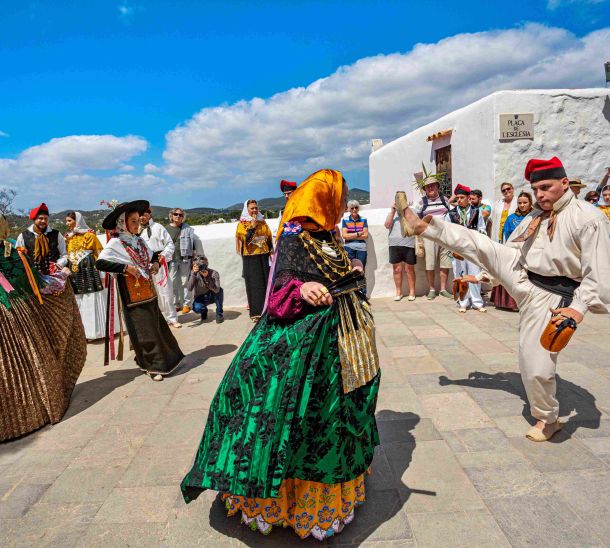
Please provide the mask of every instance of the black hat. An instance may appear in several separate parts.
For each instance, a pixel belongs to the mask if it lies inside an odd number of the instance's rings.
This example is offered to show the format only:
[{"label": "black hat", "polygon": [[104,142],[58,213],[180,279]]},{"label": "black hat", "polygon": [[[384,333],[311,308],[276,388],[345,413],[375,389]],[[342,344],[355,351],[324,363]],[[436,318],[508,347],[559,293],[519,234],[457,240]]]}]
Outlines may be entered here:
[{"label": "black hat", "polygon": [[145,200],[134,200],[136,201],[118,204],[107,217],[102,221],[102,227],[106,230],[111,230],[115,229],[119,218],[123,213],[136,211],[141,215],[149,209],[150,203]]}]

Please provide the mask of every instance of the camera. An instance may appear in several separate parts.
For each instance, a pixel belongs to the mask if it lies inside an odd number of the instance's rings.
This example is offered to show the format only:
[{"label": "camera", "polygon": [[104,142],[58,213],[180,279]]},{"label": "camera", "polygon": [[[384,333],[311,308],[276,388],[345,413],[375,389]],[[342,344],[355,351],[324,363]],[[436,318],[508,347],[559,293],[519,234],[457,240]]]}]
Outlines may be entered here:
[{"label": "camera", "polygon": [[208,268],[208,262],[207,258],[203,257],[198,257],[193,260],[193,265],[199,267],[199,272],[203,272],[207,270]]}]

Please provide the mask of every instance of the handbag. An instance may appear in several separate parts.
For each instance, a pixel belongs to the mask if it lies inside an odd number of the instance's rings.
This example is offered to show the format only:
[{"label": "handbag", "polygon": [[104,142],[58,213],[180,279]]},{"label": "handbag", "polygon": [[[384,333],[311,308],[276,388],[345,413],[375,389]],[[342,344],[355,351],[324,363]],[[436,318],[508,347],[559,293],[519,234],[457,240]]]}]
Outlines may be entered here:
[{"label": "handbag", "polygon": [[153,301],[157,296],[152,278],[136,277],[126,272],[124,276],[126,291],[128,301],[126,304],[127,307],[131,307]]}]

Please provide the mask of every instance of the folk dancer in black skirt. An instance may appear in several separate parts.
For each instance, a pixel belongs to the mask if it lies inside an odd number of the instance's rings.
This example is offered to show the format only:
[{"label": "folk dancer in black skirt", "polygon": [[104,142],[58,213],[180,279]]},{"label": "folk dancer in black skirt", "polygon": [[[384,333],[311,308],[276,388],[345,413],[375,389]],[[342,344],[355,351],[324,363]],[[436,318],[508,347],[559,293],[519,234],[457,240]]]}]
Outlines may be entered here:
[{"label": "folk dancer in black skirt", "polygon": [[95,266],[101,271],[113,273],[116,277],[126,325],[136,356],[136,362],[141,369],[151,376],[153,380],[159,381],[176,369],[184,356],[160,310],[153,280],[153,274],[158,268],[155,255],[139,235],[139,217],[150,207],[147,201],[139,200],[118,205],[102,223],[103,228],[117,232],[117,237],[111,238],[100,254]]}]

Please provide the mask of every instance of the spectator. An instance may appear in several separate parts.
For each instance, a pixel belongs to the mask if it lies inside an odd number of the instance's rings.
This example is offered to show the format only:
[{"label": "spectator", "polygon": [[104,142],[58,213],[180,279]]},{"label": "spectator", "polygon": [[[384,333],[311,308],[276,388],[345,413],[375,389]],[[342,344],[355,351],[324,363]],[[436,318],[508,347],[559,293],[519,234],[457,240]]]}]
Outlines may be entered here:
[{"label": "spectator", "polygon": [[[427,296],[428,301],[436,298],[435,285],[435,271],[438,264],[441,290],[439,294],[444,297],[448,298],[452,298],[452,294],[447,290],[448,276],[452,264],[450,252],[428,239],[424,239],[425,259],[425,266],[427,279],[429,288]],[[415,205],[414,210],[421,219],[426,215],[437,216],[441,218],[445,216],[450,208],[449,204],[446,197],[440,194],[440,186],[437,178],[433,176],[428,176],[418,184],[425,194],[420,201]]]},{"label": "spectator", "polygon": [[243,266],[243,275],[245,282],[250,317],[253,322],[258,322],[263,311],[267,284],[270,270],[269,261],[270,256],[273,252],[272,234],[263,216],[259,211],[257,200],[251,199],[246,201],[236,231],[236,252],[242,256]]},{"label": "spectator", "polygon": [[586,185],[582,183],[583,182],[579,179],[573,179],[569,180],[569,186],[576,198],[579,198],[579,195],[582,189],[582,188],[586,188]]},{"label": "spectator", "polygon": [[167,229],[175,248],[170,265],[169,272],[174,294],[174,305],[177,311],[181,310],[183,314],[190,312],[192,300],[192,294],[186,286],[190,274],[193,258],[199,255],[204,255],[201,242],[190,225],[186,221],[186,212],[181,208],[170,209],[169,217],[170,223]]},{"label": "spectator", "polygon": [[360,205],[358,201],[351,199],[348,203],[349,217],[342,220],[342,234],[345,244],[345,249],[349,259],[357,259],[361,261],[364,267],[366,267],[367,253],[366,241],[368,237],[368,224],[366,219],[362,218],[359,214]]},{"label": "spectator", "polygon": [[[485,222],[478,206],[475,206],[470,203],[471,188],[458,184],[455,189],[454,194],[456,198],[457,205],[449,211],[445,218],[448,222],[460,225],[472,230],[485,233]],[[487,312],[481,292],[481,286],[480,282],[470,282],[468,285],[468,290],[463,299],[456,295],[460,313],[466,313],[468,307],[483,313]],[[473,262],[469,261],[454,252],[452,259],[455,279],[467,276],[478,276],[481,272],[481,268]]]},{"label": "spectator", "polygon": [[224,292],[220,284],[220,278],[218,272],[208,267],[208,259],[205,257],[200,257],[193,261],[193,267],[187,285],[188,290],[194,292],[193,311],[201,315],[200,324],[207,320],[208,312],[207,306],[214,303],[216,307],[216,323],[220,323],[224,322],[223,309]]},{"label": "spectator", "polygon": [[606,173],[605,173],[595,191],[599,193],[597,194],[601,194],[603,188],[607,185],[609,180],[610,180],[610,166],[606,168]]},{"label": "spectator", "polygon": [[496,242],[502,242],[502,237],[504,224],[509,215],[515,211],[517,206],[516,200],[514,198],[514,188],[512,184],[508,182],[502,182],[501,187],[502,199],[495,202],[492,208],[491,221],[488,228],[490,237]]},{"label": "spectator", "polygon": [[491,206],[483,201],[483,195],[481,190],[477,189],[473,189],[470,193],[468,199],[470,205],[479,208],[479,213],[483,220],[485,224],[486,229],[490,221],[491,215]]},{"label": "spectator", "polygon": [[415,268],[416,261],[415,248],[415,236],[403,237],[399,217],[396,212],[396,205],[393,203],[385,222],[385,226],[389,231],[389,261],[393,269],[393,275],[396,291],[394,301],[399,301],[403,298],[402,291],[403,274],[405,272],[409,287],[408,301],[415,301],[415,285],[416,281]]},{"label": "spectator", "polygon": [[598,202],[600,195],[597,191],[593,190],[595,191],[589,191],[585,196],[585,201],[586,201],[592,204],[596,204]]},{"label": "spectator", "polygon": [[601,196],[598,201],[597,204],[598,207],[607,217],[610,221],[610,185],[607,185],[602,188],[601,192]]},{"label": "spectator", "polygon": [[[518,197],[517,202],[517,210],[507,218],[503,228],[503,242],[506,243],[516,228],[532,210],[533,200],[531,194],[527,192],[521,192]],[[514,299],[502,285],[498,285],[493,288],[490,299],[494,304],[496,308],[500,308],[518,311],[518,305]]]}]

